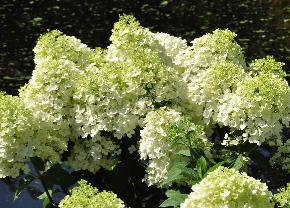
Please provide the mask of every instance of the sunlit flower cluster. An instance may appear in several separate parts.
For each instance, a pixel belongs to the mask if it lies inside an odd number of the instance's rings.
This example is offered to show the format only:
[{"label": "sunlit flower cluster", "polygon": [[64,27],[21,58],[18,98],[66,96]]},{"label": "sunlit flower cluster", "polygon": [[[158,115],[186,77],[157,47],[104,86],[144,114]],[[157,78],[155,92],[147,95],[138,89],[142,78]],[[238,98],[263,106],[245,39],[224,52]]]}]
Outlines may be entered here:
[{"label": "sunlit flower cluster", "polygon": [[27,172],[29,170],[27,162],[30,160],[30,157],[38,156],[45,160],[49,160],[53,162],[60,160],[60,152],[66,148],[67,143],[63,141],[61,136],[58,131],[54,131],[48,123],[38,119],[33,116],[33,112],[28,109],[26,109],[22,101],[19,97],[7,95],[0,93],[0,178],[8,176],[17,177],[21,171]]},{"label": "sunlit flower cluster", "polygon": [[[235,93],[227,94],[228,97],[224,99],[224,103],[220,106],[223,110],[220,116],[223,125],[232,127],[232,130],[229,135],[228,140],[229,143],[236,144],[242,141],[248,141],[259,145],[265,142],[271,145],[281,145],[281,132],[283,128],[289,126],[290,116],[290,89],[286,80],[278,74],[282,74],[282,69],[276,73],[269,72],[268,68],[270,68],[269,64],[273,64],[272,60],[271,62],[264,58],[262,67],[257,75],[253,76],[249,74],[240,82]],[[253,65],[260,62],[262,60],[256,60]],[[236,132],[242,129],[242,135]]]},{"label": "sunlit flower cluster", "polygon": [[146,117],[144,122],[145,126],[143,130],[141,130],[141,137],[139,150],[141,159],[149,159],[149,164],[147,168],[147,177],[146,179],[149,185],[155,184],[159,183],[165,179],[169,168],[172,161],[171,155],[174,150],[171,146],[169,142],[166,141],[167,132],[172,125],[181,119],[181,114],[174,110],[166,108],[161,108],[161,109],[154,111],[148,113]]},{"label": "sunlit flower cluster", "polygon": [[245,63],[242,49],[237,43],[234,39],[236,36],[236,34],[227,29],[223,30],[218,29],[210,33],[206,34],[199,38],[194,39],[191,43],[190,49],[185,51],[187,51],[186,58],[183,64],[185,68],[184,79],[188,80],[188,82],[192,82],[196,74],[201,72],[205,70],[212,65],[219,62],[224,61],[228,61],[233,63],[233,64],[245,66]]},{"label": "sunlit flower cluster", "polygon": [[84,207],[93,208],[122,208],[124,207],[124,203],[118,197],[117,199],[117,195],[111,192],[104,191],[100,192],[97,188],[92,187],[89,183],[84,180],[80,180],[79,182],[79,186],[73,188],[72,190],[72,194],[67,196],[60,202],[59,207],[62,208],[86,208]]},{"label": "sunlit flower cluster", "polygon": [[[145,90],[147,94],[146,96],[151,98],[155,104],[164,101],[171,101],[176,99],[180,96],[182,88],[182,84],[180,81],[180,77],[171,58],[167,54],[177,53],[178,52],[169,51],[169,42],[165,43],[161,41],[159,36],[154,34],[146,28],[140,26],[138,21],[130,16],[122,16],[119,22],[115,23],[114,29],[112,31],[112,35],[109,39],[113,42],[108,48],[108,59],[111,60],[115,57],[120,57],[117,62],[125,63],[130,66],[127,73],[134,72],[135,79],[138,79],[139,88]],[[179,43],[172,47],[176,47],[176,51],[184,46]],[[166,39],[170,41],[170,38]]]},{"label": "sunlit flower cluster", "polygon": [[267,208],[273,208],[274,206],[270,201],[272,195],[270,191],[268,191],[267,185],[253,178],[248,176],[244,173],[240,174],[237,170],[221,167],[210,173],[201,182],[197,184],[192,187],[192,192],[185,201],[181,204],[180,208],[218,208],[222,207],[227,208],[256,208],[260,207]]},{"label": "sunlit flower cluster", "polygon": [[35,54],[35,69],[28,84],[20,90],[20,97],[24,102],[26,107],[30,109],[34,112],[34,116],[42,120],[50,123],[54,129],[58,128],[58,129],[66,140],[72,136],[70,125],[71,127],[74,122],[74,113],[72,109],[73,104],[72,99],[76,84],[76,80],[84,73],[84,69],[89,62],[91,50],[84,44],[74,37],[63,35],[60,31],[54,30],[40,37],[34,50]]},{"label": "sunlit flower cluster", "polygon": [[282,188],[278,190],[278,193],[277,193],[273,196],[274,200],[277,204],[279,208],[286,208],[290,207],[290,183],[288,183],[287,186]]},{"label": "sunlit flower cluster", "polygon": [[[199,147],[207,151],[210,147],[204,133],[202,128],[199,126],[189,122],[185,122],[186,119],[180,113],[175,110],[164,107],[148,113],[144,121],[145,125],[143,130],[141,130],[141,137],[139,150],[141,159],[148,159],[149,163],[147,169],[147,175],[146,180],[148,185],[159,184],[166,179],[169,168],[175,163],[173,162],[180,160],[180,156],[174,153],[183,150],[188,150],[190,145],[194,148]],[[190,141],[185,140],[185,135],[192,131],[196,134],[191,135]]]}]

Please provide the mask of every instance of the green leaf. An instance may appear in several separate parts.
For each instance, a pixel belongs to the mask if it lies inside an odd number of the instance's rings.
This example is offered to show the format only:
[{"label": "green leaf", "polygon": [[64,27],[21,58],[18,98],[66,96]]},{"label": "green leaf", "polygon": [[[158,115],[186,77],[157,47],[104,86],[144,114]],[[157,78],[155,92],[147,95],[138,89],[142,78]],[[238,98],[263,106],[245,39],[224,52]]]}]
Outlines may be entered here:
[{"label": "green leaf", "polygon": [[186,167],[183,169],[183,173],[186,175],[187,175],[191,177],[196,175],[196,171],[195,170],[191,168]]},{"label": "green leaf", "polygon": [[179,207],[182,202],[184,202],[188,195],[186,194],[182,194],[181,192],[174,190],[169,190],[166,192],[166,196],[169,198],[165,200],[159,207]]},{"label": "green leaf", "polygon": [[185,177],[182,174],[183,171],[188,164],[189,163],[185,161],[175,162],[174,164],[169,170],[167,174],[167,179],[164,180],[160,185],[160,186],[169,185],[173,182],[177,180],[180,180]]},{"label": "green leaf", "polygon": [[[47,198],[47,196],[46,192],[43,192],[42,194],[37,197],[37,198],[42,200],[43,199]],[[52,190],[48,190],[49,194],[52,195],[52,193],[53,195]]]},{"label": "green leaf", "polygon": [[181,151],[177,152],[177,154],[189,157],[191,156],[190,151],[191,150],[179,150]]},{"label": "green leaf", "polygon": [[191,150],[191,154],[192,154],[194,160],[198,160],[199,158],[204,156],[204,154],[203,150],[202,150],[198,148],[195,148]]},{"label": "green leaf", "polygon": [[34,176],[28,175],[26,176],[19,181],[19,184],[17,189],[15,193],[13,201],[17,200],[25,188],[27,188],[31,182],[36,178],[32,177]]},{"label": "green leaf", "polygon": [[247,161],[245,161],[243,155],[239,155],[236,159],[233,165],[232,164],[232,168],[236,169],[238,171],[242,169],[246,166]]},{"label": "green leaf", "polygon": [[184,168],[182,174],[184,177],[185,182],[190,186],[191,186],[197,182],[195,181],[199,182],[200,180],[199,176],[196,170],[191,168],[186,168],[188,167]]},{"label": "green leaf", "polygon": [[[46,208],[50,202],[47,196],[46,195],[43,199],[43,202],[41,208]],[[44,194],[45,194],[45,193],[44,192]]]},{"label": "green leaf", "polygon": [[206,173],[207,169],[207,164],[206,160],[203,156],[201,157],[197,160],[196,168],[199,178],[202,179],[204,174]]},{"label": "green leaf", "polygon": [[211,172],[215,170],[219,167],[223,165],[225,162],[226,161],[221,161],[223,162],[220,162],[209,168],[206,173],[205,173],[203,177],[205,177]]},{"label": "green leaf", "polygon": [[121,161],[117,159],[114,159],[112,162],[111,166],[109,168],[110,171],[113,171],[116,166],[120,163],[121,163]]}]

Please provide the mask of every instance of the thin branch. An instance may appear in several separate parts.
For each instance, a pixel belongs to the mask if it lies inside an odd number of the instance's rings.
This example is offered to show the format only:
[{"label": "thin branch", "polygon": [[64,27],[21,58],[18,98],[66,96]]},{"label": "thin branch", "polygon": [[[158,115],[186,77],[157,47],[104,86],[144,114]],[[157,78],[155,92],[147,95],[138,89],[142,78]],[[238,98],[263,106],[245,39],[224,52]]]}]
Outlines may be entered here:
[{"label": "thin branch", "polygon": [[40,181],[42,185],[49,200],[52,205],[56,205],[55,204],[49,192],[45,182],[42,177],[41,173],[40,172],[34,164],[32,163],[34,167],[34,168],[36,171],[37,177]]}]

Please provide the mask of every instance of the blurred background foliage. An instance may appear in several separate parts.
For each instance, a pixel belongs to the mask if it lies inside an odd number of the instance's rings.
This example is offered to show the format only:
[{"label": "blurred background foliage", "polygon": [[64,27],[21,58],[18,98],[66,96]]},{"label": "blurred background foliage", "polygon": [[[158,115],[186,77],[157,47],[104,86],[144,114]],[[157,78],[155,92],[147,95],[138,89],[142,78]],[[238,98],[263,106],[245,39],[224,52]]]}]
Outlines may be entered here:
[{"label": "blurred background foliage", "polygon": [[109,43],[109,38],[113,24],[118,18],[118,14],[132,14],[140,21],[142,25],[154,31],[159,31],[182,37],[189,41],[217,28],[228,28],[238,34],[238,41],[244,49],[248,60],[273,54],[277,60],[285,62],[285,70],[289,69],[290,47],[290,2],[286,0],[240,0],[236,1],[228,0],[164,0],[160,1],[154,0],[58,0],[1,0],[0,11],[1,39],[0,64],[0,89],[6,91],[10,94],[17,94],[18,88],[28,81],[34,67],[32,50],[39,35],[50,29],[58,29],[69,35],[75,36],[93,48],[97,46],[106,47]]}]

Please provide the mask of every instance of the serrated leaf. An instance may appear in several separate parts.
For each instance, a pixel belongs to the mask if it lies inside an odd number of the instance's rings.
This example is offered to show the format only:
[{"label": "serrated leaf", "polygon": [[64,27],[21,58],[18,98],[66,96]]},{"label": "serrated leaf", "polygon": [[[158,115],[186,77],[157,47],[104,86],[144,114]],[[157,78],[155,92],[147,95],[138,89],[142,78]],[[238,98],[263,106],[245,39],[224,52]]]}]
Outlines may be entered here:
[{"label": "serrated leaf", "polygon": [[181,151],[177,152],[177,154],[189,157],[191,156],[190,151],[191,150],[179,150]]},{"label": "serrated leaf", "polygon": [[166,192],[166,196],[169,198],[165,200],[159,207],[179,207],[182,202],[184,202],[188,195],[186,194],[182,194],[181,192],[174,190],[169,190]]},{"label": "serrated leaf", "polygon": [[203,177],[205,177],[211,172],[215,170],[219,167],[223,165],[225,162],[226,161],[221,161],[223,162],[220,162],[209,168],[206,172]]},{"label": "serrated leaf", "polygon": [[182,170],[174,170],[176,171],[171,171],[170,175],[169,173],[168,176],[160,185],[161,186],[170,185],[175,181],[180,180],[185,177],[181,174],[182,172]]},{"label": "serrated leaf", "polygon": [[174,163],[174,165],[168,170],[167,177],[160,185],[160,186],[169,185],[173,182],[177,180],[179,180],[183,178],[182,174],[183,170],[188,164],[189,163],[185,161],[182,161]]},{"label": "serrated leaf", "polygon": [[33,176],[29,175],[25,176],[24,178],[20,179],[18,187],[16,190],[13,201],[17,200],[25,188],[27,188],[31,182],[35,179]]},{"label": "serrated leaf", "polygon": [[203,156],[201,157],[197,160],[196,168],[197,172],[197,173],[200,179],[204,177],[202,176],[206,173],[207,169],[207,164],[206,160]]},{"label": "serrated leaf", "polygon": [[246,162],[244,159],[243,155],[239,155],[236,159],[232,167],[233,168],[237,170],[238,171],[242,169],[244,166],[245,168]]},{"label": "serrated leaf", "polygon": [[196,175],[196,171],[191,168],[184,167],[186,168],[183,169],[183,173],[191,177],[194,177]]}]

